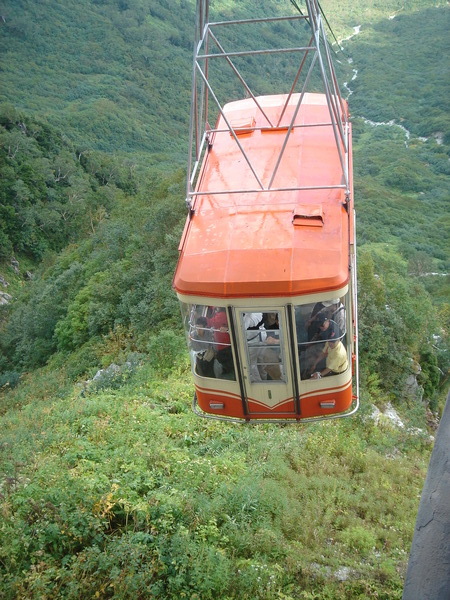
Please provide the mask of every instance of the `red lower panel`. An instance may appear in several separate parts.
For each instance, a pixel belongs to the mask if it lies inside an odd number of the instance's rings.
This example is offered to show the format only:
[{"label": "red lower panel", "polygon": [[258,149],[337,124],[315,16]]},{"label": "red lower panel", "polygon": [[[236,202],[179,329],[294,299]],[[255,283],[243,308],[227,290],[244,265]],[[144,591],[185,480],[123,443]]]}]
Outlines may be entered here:
[{"label": "red lower panel", "polygon": [[342,413],[348,410],[352,404],[352,389],[350,382],[346,388],[331,389],[328,391],[324,390],[319,393],[300,396],[300,412],[296,413],[295,404],[292,398],[287,400],[275,407],[271,408],[253,399],[247,399],[245,410],[240,396],[219,391],[196,387],[197,403],[202,410],[207,413],[251,420],[258,419],[297,419],[323,416]]}]

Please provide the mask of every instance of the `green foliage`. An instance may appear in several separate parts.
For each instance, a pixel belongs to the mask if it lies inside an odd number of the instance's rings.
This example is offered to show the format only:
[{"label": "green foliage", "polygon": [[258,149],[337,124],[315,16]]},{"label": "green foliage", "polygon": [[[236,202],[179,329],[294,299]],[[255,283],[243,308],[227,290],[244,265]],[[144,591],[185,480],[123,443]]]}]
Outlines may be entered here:
[{"label": "green foliage", "polygon": [[346,545],[349,548],[364,557],[369,555],[369,554],[376,545],[376,536],[366,528],[360,525],[356,525],[345,530],[340,533],[340,541]]},{"label": "green foliage", "polygon": [[[69,388],[60,396],[56,387],[48,394],[48,371],[37,372],[25,382],[32,404],[12,409],[2,417],[3,451],[0,461],[1,479],[0,568],[2,597],[49,598],[119,598],[152,597],[173,600],[183,597],[276,600],[283,598],[315,597],[345,600],[360,597],[363,589],[366,598],[400,597],[405,563],[412,535],[419,493],[429,456],[428,437],[368,421],[367,403],[362,413],[349,422],[331,422],[302,428],[281,428],[267,424],[243,429],[198,419],[188,410],[192,389],[184,371],[180,377],[173,368],[170,385],[144,361],[120,387],[84,395]],[[10,391],[10,407],[20,400],[20,387]],[[178,401],[183,408],[174,412],[173,407]],[[398,449],[398,456],[392,461],[393,448]],[[341,580],[340,572],[347,572],[346,581]]]},{"label": "green foliage", "polygon": [[142,338],[141,346],[145,347],[150,334],[170,325],[180,328],[178,303],[171,289],[171,279],[177,256],[177,245],[185,217],[184,207],[181,201],[181,175],[178,173],[164,179],[150,178],[138,195],[132,197],[116,194],[109,218],[97,224],[96,230],[77,247],[68,247],[48,269],[36,274],[25,293],[14,306],[5,324],[0,343],[0,356],[3,355],[3,369],[31,368],[45,364],[55,351],[75,351],[91,340],[100,339],[119,327],[128,328],[132,336]]},{"label": "green foliage", "polygon": [[411,355],[417,356],[431,345],[432,335],[438,331],[437,316],[425,289],[418,279],[407,277],[407,264],[392,246],[370,244],[362,247],[359,254],[358,284],[359,288],[359,326],[362,380],[368,383],[370,376],[377,374],[377,380],[384,390],[389,391],[397,397],[401,396],[405,379],[411,371]]},{"label": "green foliage", "polygon": [[169,374],[177,363],[181,354],[185,353],[184,347],[185,341],[183,337],[170,330],[161,330],[157,336],[151,336],[148,345],[147,350],[149,357],[149,364],[161,375],[165,375]]},{"label": "green foliage", "polygon": [[7,387],[12,388],[16,387],[19,382],[20,378],[20,373],[16,371],[6,371],[0,375],[0,390]]},{"label": "green foliage", "polygon": [[24,254],[39,260],[49,251],[59,251],[69,243],[95,230],[101,220],[105,218],[114,200],[116,186],[130,194],[137,191],[131,161],[120,162],[117,158],[99,153],[77,153],[65,137],[41,121],[28,118],[8,105],[0,105],[0,166],[2,173],[0,188],[0,259],[9,259],[13,253]]},{"label": "green foliage", "polygon": [[[93,375],[98,368],[102,356],[105,351],[105,344],[97,339],[93,339],[74,351],[69,353],[57,353],[53,355],[49,362],[49,366],[55,369],[64,368],[68,378],[72,381],[78,381],[84,376]],[[111,359],[110,363],[114,362]]]},{"label": "green foliage", "polygon": [[[72,295],[76,290],[82,275],[82,266],[78,261],[74,260],[66,269],[54,268],[52,276],[44,279],[37,278],[31,283],[30,294],[25,294],[17,304],[5,326],[0,343],[0,349],[6,359],[10,361],[12,365],[28,368],[44,364],[49,357],[56,349],[56,344],[54,338],[54,330],[59,319],[63,315]],[[75,253],[67,252],[73,259]]]},{"label": "green foliage", "polygon": [[448,200],[448,175],[434,173],[428,161],[438,147],[435,141],[422,142],[418,141],[405,148],[403,133],[399,134],[391,127],[377,127],[374,131],[365,125],[360,131],[355,144],[355,197],[358,221],[358,244],[384,241],[395,243],[400,239],[402,243],[402,253],[409,259],[421,253],[427,255],[429,259],[430,272],[445,272],[448,267],[449,246],[448,225],[445,217]]},{"label": "green foliage", "polygon": [[[401,11],[391,20],[384,19],[373,24],[373,28],[362,28],[361,34],[352,40],[349,49],[353,56],[357,56],[358,76],[352,83],[353,94],[351,100],[353,114],[378,122],[395,120],[417,136],[431,136],[440,134],[449,145],[450,123],[447,109],[448,83],[445,76],[446,69],[445,63],[448,52],[448,38],[447,33],[449,17],[447,7],[430,7],[428,3],[423,2],[423,10],[411,14]],[[431,47],[426,41],[431,35],[435,43]]]},{"label": "green foliage", "polygon": [[[3,84],[0,98],[33,113],[43,111],[52,125],[65,130],[65,135],[81,149],[100,150],[111,153],[120,148],[122,152],[170,153],[170,160],[181,161],[186,153],[189,112],[195,2],[182,0],[167,5],[162,1],[150,5],[142,0],[93,2],[82,0],[76,3],[71,2],[47,9],[46,5],[38,9],[31,0],[4,0],[3,12],[8,16],[2,24],[2,50],[10,56],[2,74]],[[288,62],[285,57],[276,57],[273,65],[249,63],[245,57],[239,67],[245,76],[256,81],[264,93],[270,85],[284,83]],[[280,8],[275,1],[268,8],[248,1],[234,4],[233,11],[251,16],[256,7],[262,12],[279,12]],[[220,76],[221,87],[229,93],[242,95],[243,86],[229,83],[230,78],[225,74]],[[277,42],[293,35],[281,22],[271,35]],[[255,34],[251,42],[258,42]]]},{"label": "green foliage", "polygon": [[44,111],[52,124],[65,130],[66,135],[80,146],[113,152],[119,147],[125,152],[166,150],[179,151],[179,123],[185,130],[189,113],[189,95],[192,42],[191,32],[194,23],[193,8],[191,2],[178,2],[176,10],[165,10],[163,16],[141,1],[123,3],[113,0],[106,2],[81,2],[40,8],[28,0],[13,2],[5,0],[2,7],[7,20],[3,23],[2,50],[10,56],[3,74],[2,97],[34,112]]},{"label": "green foliage", "polygon": [[430,407],[433,411],[437,410],[437,393],[441,379],[441,372],[438,363],[438,358],[431,348],[424,348],[420,354],[420,363],[421,369],[420,378],[420,382],[424,390],[424,397],[429,402]]}]

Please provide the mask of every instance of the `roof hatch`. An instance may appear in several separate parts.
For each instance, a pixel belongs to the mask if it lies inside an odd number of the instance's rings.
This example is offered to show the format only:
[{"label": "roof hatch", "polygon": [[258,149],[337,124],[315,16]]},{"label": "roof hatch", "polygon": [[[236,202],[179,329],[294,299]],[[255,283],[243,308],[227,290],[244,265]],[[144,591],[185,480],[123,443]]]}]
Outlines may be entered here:
[{"label": "roof hatch", "polygon": [[312,227],[322,227],[324,223],[322,205],[320,204],[308,204],[306,205],[298,205],[294,208],[292,222],[295,227],[305,226]]}]

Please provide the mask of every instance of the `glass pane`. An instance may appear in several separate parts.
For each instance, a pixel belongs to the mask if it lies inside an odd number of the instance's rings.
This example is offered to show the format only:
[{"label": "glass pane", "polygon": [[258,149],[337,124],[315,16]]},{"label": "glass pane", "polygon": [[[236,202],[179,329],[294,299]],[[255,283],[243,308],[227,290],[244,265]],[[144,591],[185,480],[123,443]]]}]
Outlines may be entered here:
[{"label": "glass pane", "polygon": [[329,300],[324,300],[320,302],[296,306],[295,313],[298,349],[299,353],[301,379],[307,379],[312,378],[316,379],[344,372],[349,366],[346,345],[346,299],[342,302],[340,298]]},{"label": "glass pane", "polygon": [[235,380],[233,357],[226,308],[192,304],[182,304],[182,312],[191,358],[192,368],[198,375],[223,379]]},{"label": "glass pane", "polygon": [[286,381],[285,376],[284,359],[282,337],[283,333],[280,324],[280,317],[278,312],[256,312],[254,313],[241,313],[241,319],[242,327],[245,332],[247,358],[250,371],[250,379],[251,383],[259,383],[267,381]]}]

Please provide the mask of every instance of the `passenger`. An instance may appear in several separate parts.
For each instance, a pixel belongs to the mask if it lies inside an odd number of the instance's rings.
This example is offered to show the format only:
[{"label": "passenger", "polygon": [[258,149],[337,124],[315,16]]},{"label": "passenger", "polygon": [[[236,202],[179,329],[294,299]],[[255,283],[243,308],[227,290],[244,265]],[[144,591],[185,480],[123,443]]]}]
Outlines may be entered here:
[{"label": "passenger", "polygon": [[324,344],[325,341],[331,339],[339,339],[339,331],[336,323],[327,318],[324,313],[318,313],[315,317],[315,323],[317,327],[317,331],[314,336],[314,337],[306,347],[306,350],[301,359],[301,364],[302,368],[301,375],[302,379],[309,378],[311,374],[316,367],[323,368],[325,367],[325,361],[323,356]]},{"label": "passenger", "polygon": [[261,336],[260,335],[260,329],[264,322],[263,313],[244,313],[243,316],[244,329],[247,330],[247,339],[248,343],[259,341]]},{"label": "passenger", "polygon": [[319,317],[325,316],[327,318],[334,321],[338,326],[341,334],[345,333],[346,326],[345,321],[345,306],[341,303],[339,297],[328,301],[324,301],[316,303],[308,320],[306,321],[305,326],[307,330],[307,335],[308,341],[312,341],[319,332]]},{"label": "passenger", "polygon": [[196,367],[196,371],[199,375],[207,377],[215,377],[214,366],[216,353],[213,342],[214,336],[212,330],[207,328],[207,318],[202,316],[196,319],[196,326],[193,333],[190,337],[191,347],[196,353],[195,361]]},{"label": "passenger", "polygon": [[272,380],[280,380],[282,377],[280,362],[280,347],[279,324],[278,313],[263,313],[263,319],[266,335],[264,343],[267,347],[262,347],[259,358],[259,370],[262,378]]},{"label": "passenger", "polygon": [[212,328],[216,345],[216,350],[219,351],[230,347],[230,339],[226,309],[223,307],[217,307],[212,317],[207,319],[207,326]]},{"label": "passenger", "polygon": [[339,328],[335,322],[327,317],[324,313],[319,313],[316,318],[316,322],[318,326],[318,331],[315,335],[315,340],[327,340],[332,338],[336,339],[340,338],[341,334]]},{"label": "passenger", "polygon": [[317,316],[324,307],[325,309],[323,302],[317,302],[314,306],[311,312],[310,317],[306,320],[305,325],[307,332],[307,338],[310,342],[318,332],[319,330],[317,319]]},{"label": "passenger", "polygon": [[324,308],[323,310],[328,318],[336,323],[339,329],[340,335],[341,337],[346,331],[346,313],[345,308],[339,298],[328,301],[323,301]]},{"label": "passenger", "polygon": [[217,307],[214,314],[211,318],[207,318],[207,325],[212,328],[214,337],[216,354],[214,364],[214,373],[217,378],[221,378],[234,379],[234,366],[231,345],[231,341],[229,333],[228,320],[225,307]]},{"label": "passenger", "polygon": [[267,333],[265,343],[270,344],[280,344],[279,331],[279,322],[278,313],[263,313],[263,321],[264,327]]},{"label": "passenger", "polygon": [[[340,340],[328,340],[325,344],[323,351],[318,357],[316,363],[313,365],[311,378],[315,379],[319,379],[326,376],[342,373],[347,370],[349,365],[346,349]],[[325,358],[325,368],[320,370],[316,370],[317,365]]]},{"label": "passenger", "polygon": [[246,331],[246,337],[248,349],[250,372],[250,379],[252,383],[261,381],[261,376],[258,367],[258,357],[262,335],[263,335],[261,328],[263,324],[263,313],[243,313],[243,326]]},{"label": "passenger", "polygon": [[280,366],[279,331],[278,313],[244,313],[243,320],[246,333],[249,354],[250,368],[250,376],[252,382],[258,382],[269,379],[274,380],[280,380],[282,376]]},{"label": "passenger", "polygon": [[197,352],[207,350],[212,347],[213,343],[213,334],[212,330],[208,328],[207,321],[206,317],[201,316],[196,319],[195,328],[193,332],[190,337],[190,344],[192,349]]}]

